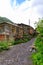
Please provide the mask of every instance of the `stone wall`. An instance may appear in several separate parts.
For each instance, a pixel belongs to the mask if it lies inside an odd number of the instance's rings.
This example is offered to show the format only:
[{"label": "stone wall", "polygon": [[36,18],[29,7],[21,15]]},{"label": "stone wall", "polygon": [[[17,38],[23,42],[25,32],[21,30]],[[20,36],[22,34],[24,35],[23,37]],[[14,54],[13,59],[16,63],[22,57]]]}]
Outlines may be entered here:
[{"label": "stone wall", "polygon": [[5,39],[5,35],[1,35],[0,33],[0,41],[6,40]]}]

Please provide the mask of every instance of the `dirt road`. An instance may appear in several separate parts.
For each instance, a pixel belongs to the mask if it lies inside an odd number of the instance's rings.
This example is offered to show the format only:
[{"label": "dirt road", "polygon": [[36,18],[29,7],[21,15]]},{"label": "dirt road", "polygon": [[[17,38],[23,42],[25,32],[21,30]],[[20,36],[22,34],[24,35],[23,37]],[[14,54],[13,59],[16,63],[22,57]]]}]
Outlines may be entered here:
[{"label": "dirt road", "polygon": [[30,48],[29,46],[32,45],[35,39],[36,38],[34,38],[29,41],[29,42],[16,45],[11,47],[10,50],[1,52],[0,55],[0,65],[32,65],[32,61],[30,57],[31,55],[30,50],[29,52]]}]

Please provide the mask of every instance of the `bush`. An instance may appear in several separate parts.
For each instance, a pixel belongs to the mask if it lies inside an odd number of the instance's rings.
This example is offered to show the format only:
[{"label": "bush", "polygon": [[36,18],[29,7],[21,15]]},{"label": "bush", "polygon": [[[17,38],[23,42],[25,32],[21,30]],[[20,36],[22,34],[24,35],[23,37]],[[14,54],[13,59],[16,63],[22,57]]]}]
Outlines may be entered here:
[{"label": "bush", "polygon": [[18,44],[25,42],[21,39],[17,39],[19,40],[15,40],[13,44],[15,45]]},{"label": "bush", "polygon": [[34,43],[37,49],[37,52],[35,54],[34,52],[32,56],[34,64],[35,65],[43,65],[43,39],[41,35],[38,35],[36,39],[35,43]]},{"label": "bush", "polygon": [[22,38],[24,39],[19,39],[14,41],[13,44],[14,45],[27,42],[28,41],[30,40],[27,38]]},{"label": "bush", "polygon": [[24,34],[22,39],[15,39],[17,40],[13,41],[13,45],[20,44],[20,43],[24,43],[30,40],[27,34]]},{"label": "bush", "polygon": [[35,54],[34,52],[32,56],[34,65],[43,65],[43,20],[40,20],[38,26],[37,27],[37,31],[40,33],[37,37],[34,44],[35,44],[36,48],[37,48],[37,52]]},{"label": "bush", "polygon": [[8,42],[4,41],[3,41],[1,42],[0,43],[0,51],[7,50],[9,49]]},{"label": "bush", "polygon": [[39,20],[38,24],[37,25],[37,30],[40,34],[43,33],[43,20]]},{"label": "bush", "polygon": [[39,51],[38,53],[34,53],[33,56],[33,61],[34,65],[41,65],[41,63],[43,63],[42,59],[42,55]]}]

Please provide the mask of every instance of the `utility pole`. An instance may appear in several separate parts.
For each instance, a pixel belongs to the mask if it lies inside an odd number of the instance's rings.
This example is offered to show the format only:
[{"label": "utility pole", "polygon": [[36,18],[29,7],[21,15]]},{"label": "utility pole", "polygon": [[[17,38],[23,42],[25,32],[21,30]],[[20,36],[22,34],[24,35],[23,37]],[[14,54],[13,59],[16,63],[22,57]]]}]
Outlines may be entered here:
[{"label": "utility pole", "polygon": [[29,34],[30,32],[30,18],[29,20]]},{"label": "utility pole", "polygon": [[29,27],[30,25],[30,18],[29,20]]}]

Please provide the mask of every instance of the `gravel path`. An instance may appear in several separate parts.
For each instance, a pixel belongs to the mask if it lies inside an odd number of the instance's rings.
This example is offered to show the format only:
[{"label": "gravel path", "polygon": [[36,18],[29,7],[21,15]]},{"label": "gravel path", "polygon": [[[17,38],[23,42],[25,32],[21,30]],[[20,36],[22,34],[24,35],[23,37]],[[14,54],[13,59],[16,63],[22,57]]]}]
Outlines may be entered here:
[{"label": "gravel path", "polygon": [[30,50],[29,52],[30,47],[28,46],[32,45],[35,39],[36,38],[34,38],[29,41],[29,42],[16,45],[10,48],[10,50],[1,52],[0,55],[0,65],[32,65],[32,61],[30,57],[31,55]]}]

